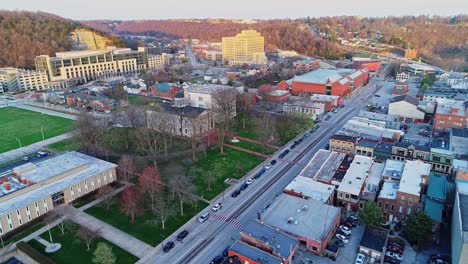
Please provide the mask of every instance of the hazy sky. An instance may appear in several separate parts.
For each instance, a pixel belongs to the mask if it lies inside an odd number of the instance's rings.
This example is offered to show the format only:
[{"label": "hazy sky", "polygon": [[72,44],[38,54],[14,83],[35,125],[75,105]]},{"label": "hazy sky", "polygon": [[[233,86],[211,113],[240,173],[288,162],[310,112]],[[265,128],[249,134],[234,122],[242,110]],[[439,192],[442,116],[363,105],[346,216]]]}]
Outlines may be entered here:
[{"label": "hazy sky", "polygon": [[443,16],[461,14],[468,14],[468,0],[462,0],[182,0],[65,0],[0,0],[0,9],[17,10],[43,11],[53,13],[64,17],[78,20],[89,19],[120,19],[124,20],[145,19],[192,18],[257,18],[261,19],[276,18],[291,18],[311,16],[312,17],[346,15],[373,16],[397,16],[427,14],[431,15],[435,14]]}]

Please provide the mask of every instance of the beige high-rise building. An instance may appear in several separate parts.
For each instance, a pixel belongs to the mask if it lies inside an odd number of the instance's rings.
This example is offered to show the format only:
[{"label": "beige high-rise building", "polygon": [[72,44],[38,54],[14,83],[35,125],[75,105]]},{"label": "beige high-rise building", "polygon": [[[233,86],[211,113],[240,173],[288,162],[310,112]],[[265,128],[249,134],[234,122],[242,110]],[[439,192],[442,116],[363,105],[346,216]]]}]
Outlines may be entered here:
[{"label": "beige high-rise building", "polygon": [[44,55],[37,56],[35,60],[37,70],[46,71],[51,83],[66,83],[66,81],[85,82],[101,78],[117,76],[129,74],[134,74],[146,69],[148,66],[146,48],[138,48],[137,51],[126,48],[107,47],[107,49],[99,50],[86,50],[62,52],[56,53],[56,57],[51,57]]},{"label": "beige high-rise building", "polygon": [[264,38],[257,31],[253,30],[244,30],[238,34],[234,37],[222,37],[222,44],[223,60],[228,61],[230,65],[249,64],[263,64],[267,61],[264,50]]},{"label": "beige high-rise building", "polygon": [[43,90],[48,88],[48,80],[46,72],[42,71],[37,71],[20,69],[16,68],[6,67],[8,68],[0,68],[0,94],[7,91],[11,92],[31,90]]},{"label": "beige high-rise building", "polygon": [[154,54],[148,55],[148,69],[153,70],[162,68],[166,65],[168,65],[170,64],[169,57],[167,53],[163,53],[160,55],[152,55]]}]

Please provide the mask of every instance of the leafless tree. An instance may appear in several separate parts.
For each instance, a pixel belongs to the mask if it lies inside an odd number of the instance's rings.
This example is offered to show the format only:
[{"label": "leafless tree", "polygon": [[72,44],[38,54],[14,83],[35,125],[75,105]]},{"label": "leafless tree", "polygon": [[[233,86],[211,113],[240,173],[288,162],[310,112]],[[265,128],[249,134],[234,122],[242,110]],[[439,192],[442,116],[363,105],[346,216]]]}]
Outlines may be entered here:
[{"label": "leafless tree", "polygon": [[93,150],[96,154],[99,147],[99,143],[103,138],[105,134],[107,128],[108,120],[105,118],[99,118],[96,116],[86,112],[82,111],[79,115],[74,125],[74,128],[78,137],[87,147],[87,148]]},{"label": "leafless tree", "polygon": [[217,127],[218,141],[221,147],[221,153],[224,154],[224,147],[225,133],[229,130],[232,118],[236,115],[236,102],[237,92],[235,88],[230,88],[228,89],[221,90],[212,95],[212,102],[215,122]]},{"label": "leafless tree", "polygon": [[99,231],[95,232],[92,230],[84,226],[81,226],[77,234],[80,239],[86,244],[87,250],[88,251],[89,251],[92,243],[95,239],[99,237]]},{"label": "leafless tree", "polygon": [[175,174],[177,175],[173,175],[169,182],[169,187],[176,195],[179,201],[180,211],[180,215],[183,215],[184,213],[183,207],[184,203],[191,200],[193,196],[194,186],[192,180],[187,175],[181,174]]},{"label": "leafless tree", "polygon": [[99,198],[103,198],[103,203],[105,204],[107,212],[109,210],[112,203],[113,196],[111,195],[114,190],[115,189],[111,186],[109,185],[105,185],[98,189],[98,190],[96,194],[96,198],[99,199]]},{"label": "leafless tree", "polygon": [[157,201],[157,197],[163,188],[163,183],[160,175],[159,168],[155,166],[149,166],[144,169],[138,178],[138,182],[143,192],[147,194],[150,199],[151,204],[151,208],[154,210]]},{"label": "leafless tree", "polygon": [[256,118],[257,122],[256,122],[258,134],[259,139],[264,145],[268,143],[272,143],[273,139],[274,139],[275,127],[275,120],[274,116],[266,111],[264,111],[260,114],[260,118]]},{"label": "leafless tree", "polygon": [[123,126],[135,128],[137,127],[144,126],[146,122],[145,111],[142,107],[135,106],[133,105],[129,105],[129,106],[122,110],[116,113],[115,122],[116,124],[120,124]]},{"label": "leafless tree", "polygon": [[64,211],[66,210],[66,206],[64,205],[60,205],[56,207],[50,212],[49,213],[46,218],[46,223],[51,224],[56,221],[58,221],[57,227],[58,227],[61,232],[61,236],[65,234],[65,230],[71,223],[69,219],[64,216]]},{"label": "leafless tree", "polygon": [[162,113],[148,115],[147,119],[148,127],[157,130],[162,141],[166,161],[168,158],[168,152],[169,146],[173,136],[176,132],[176,128],[172,118],[170,115],[160,112]]},{"label": "leafless tree", "polygon": [[135,134],[136,138],[136,142],[140,150],[150,158],[153,162],[156,167],[157,164],[157,157],[162,148],[163,144],[161,144],[162,138],[161,133],[151,128],[145,127],[141,127],[137,129]]},{"label": "leafless tree", "polygon": [[242,126],[245,130],[246,126],[246,123],[247,117],[250,111],[250,109],[253,104],[253,99],[254,101],[252,94],[244,93],[246,94],[239,95],[238,98],[238,104],[240,108],[241,108],[243,112]]},{"label": "leafless tree", "polygon": [[135,175],[136,171],[136,167],[135,162],[133,157],[128,155],[123,155],[120,159],[118,163],[118,169],[117,167],[118,176],[123,180],[127,182],[131,181],[132,176]]},{"label": "leafless tree", "polygon": [[167,196],[165,196],[161,193],[160,193],[157,200],[156,207],[152,211],[157,217],[157,221],[154,222],[159,222],[161,225],[161,229],[165,229],[165,225],[167,221],[170,216],[174,216],[176,213],[174,209],[174,207],[172,207],[172,203]]}]

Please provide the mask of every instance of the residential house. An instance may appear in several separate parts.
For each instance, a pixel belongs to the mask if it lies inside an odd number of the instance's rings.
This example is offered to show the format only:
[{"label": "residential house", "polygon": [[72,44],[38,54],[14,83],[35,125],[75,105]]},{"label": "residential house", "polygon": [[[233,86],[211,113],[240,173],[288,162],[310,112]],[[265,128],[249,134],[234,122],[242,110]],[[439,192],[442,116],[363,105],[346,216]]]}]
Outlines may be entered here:
[{"label": "residential house", "polygon": [[452,128],[450,132],[450,150],[454,153],[456,158],[461,159],[468,159],[468,129],[464,128]]},{"label": "residential house", "polygon": [[373,164],[373,159],[370,157],[359,156],[355,156],[355,157],[351,165],[347,171],[344,177],[337,190],[337,205],[344,208],[348,211],[356,211],[359,206],[359,202],[361,194],[364,189],[364,184],[368,176]]},{"label": "residential house", "polygon": [[[225,85],[202,84],[204,85],[195,85],[184,89],[184,96],[186,100],[188,100],[190,106],[194,107],[199,108],[216,111],[216,110],[224,106],[219,106],[215,99],[215,95],[219,94],[219,93],[229,89],[233,89],[234,88],[229,86]],[[236,99],[231,102],[232,111],[231,111],[233,119],[236,115]],[[215,122],[221,121],[220,115],[214,113]]]},{"label": "residential house", "polygon": [[400,129],[401,125],[401,121],[398,116],[379,113],[371,112],[363,110],[361,110],[358,115],[358,117],[362,118],[366,118],[367,120],[374,121],[381,121],[385,122],[385,128],[394,129]]},{"label": "residential house", "polygon": [[464,102],[458,102],[451,105],[441,104],[437,104],[436,110],[434,118],[434,133],[446,132],[453,128],[460,128],[462,129],[467,127],[467,109],[468,103]]},{"label": "residential house", "polygon": [[387,223],[391,223],[395,221],[395,214],[397,210],[397,196],[399,188],[399,181],[386,180],[384,181],[380,190],[379,195],[377,199],[378,205],[381,209],[384,219]]},{"label": "residential house", "polygon": [[372,202],[376,201],[377,196],[377,192],[378,194],[380,188],[381,176],[384,168],[384,164],[374,162],[374,163],[365,182],[365,186],[362,192],[360,197],[359,208],[361,209],[363,208],[365,203],[368,202]]},{"label": "residential house", "polygon": [[373,157],[374,153],[373,155],[374,150],[378,143],[378,142],[373,141],[364,139],[364,140],[359,141],[357,145],[356,146],[356,155],[360,155],[369,157]]},{"label": "residential house", "polygon": [[318,120],[316,119],[324,114],[324,104],[319,103],[315,103],[310,101],[298,100],[294,100],[296,101],[285,102],[283,105],[283,112],[289,115],[293,116],[304,117],[308,117],[312,119],[313,120]]},{"label": "residential house", "polygon": [[415,122],[423,122],[426,114],[422,110],[418,109],[419,100],[417,98],[407,95],[400,95],[402,96],[397,96],[393,98],[389,104],[388,114],[398,116],[401,120]]},{"label": "residential house", "polygon": [[356,146],[358,142],[358,138],[356,137],[344,135],[335,134],[330,137],[329,145],[329,149],[332,151],[339,152],[347,154],[354,154],[356,149]]},{"label": "residential house", "polygon": [[439,135],[439,137],[433,139],[431,143],[431,147],[429,161],[432,165],[432,171],[439,173],[450,174],[452,170],[452,166],[455,156],[454,152],[450,148],[450,138],[448,133],[444,132]]},{"label": "residential house", "polygon": [[398,211],[395,214],[395,221],[402,221],[406,220],[411,213],[423,209],[419,205],[422,186],[428,183],[428,179],[430,172],[431,165],[418,160],[414,161],[406,161],[405,165],[400,182],[399,189],[397,194],[397,198],[396,205]]},{"label": "residential house", "polygon": [[345,171],[347,170],[349,166],[342,166],[343,162],[349,161],[349,165],[352,160],[347,159],[345,154],[326,150],[322,149],[319,149],[305,167],[301,171],[298,175],[298,177],[306,177],[325,184],[339,185],[340,179],[335,178],[336,173],[340,170]]},{"label": "residential house", "polygon": [[439,225],[443,221],[445,213],[445,205],[447,198],[447,177],[443,175],[435,174],[430,173],[429,180],[428,188],[425,200],[424,208],[424,212],[429,216],[436,225]]},{"label": "residential house", "polygon": [[163,83],[158,83],[151,87],[150,88],[151,94],[155,97],[161,98],[163,99],[172,100],[174,99],[176,94],[180,92],[181,89],[175,85],[165,82]]},{"label": "residential house", "polygon": [[405,162],[401,161],[394,160],[388,159],[387,161],[386,159],[384,170],[382,174],[382,180],[398,181],[401,179],[403,171],[405,166]]},{"label": "residential house", "polygon": [[228,257],[232,257],[236,256],[242,263],[261,264],[266,263],[279,264],[283,264],[282,259],[266,252],[260,249],[237,240],[234,244],[229,247],[228,252]]},{"label": "residential house", "polygon": [[377,162],[383,162],[387,160],[392,158],[392,151],[393,143],[379,142],[374,149],[373,153],[374,157],[374,160]]},{"label": "residential house", "polygon": [[341,104],[341,98],[338,96],[330,95],[318,94],[314,94],[310,96],[310,101],[317,103],[324,104],[324,110],[327,112],[333,111],[335,108]]},{"label": "residential house", "polygon": [[414,160],[416,159],[424,161],[429,161],[430,155],[430,147],[428,146],[424,146],[416,144],[413,144],[409,142],[395,142],[392,148],[392,159],[397,160],[403,161],[408,160]]},{"label": "residential house", "polygon": [[456,183],[457,187],[456,190],[455,201],[453,211],[451,226],[451,259],[452,263],[462,264],[463,263],[468,263],[468,173],[465,173],[464,177],[460,178],[457,178]]}]

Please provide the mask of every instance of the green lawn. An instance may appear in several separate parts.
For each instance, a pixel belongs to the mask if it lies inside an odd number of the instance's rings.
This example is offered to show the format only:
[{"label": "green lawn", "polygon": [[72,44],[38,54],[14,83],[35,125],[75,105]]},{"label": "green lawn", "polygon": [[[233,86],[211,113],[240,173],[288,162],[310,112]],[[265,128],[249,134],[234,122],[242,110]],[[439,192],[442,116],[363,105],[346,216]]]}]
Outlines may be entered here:
[{"label": "green lawn", "polygon": [[49,145],[47,146],[46,147],[52,150],[61,151],[74,151],[78,150],[83,147],[82,146],[81,142],[80,142],[75,138],[69,138]]},{"label": "green lawn", "polygon": [[11,107],[7,107],[5,108],[0,108],[0,133],[2,136],[0,139],[0,153],[19,148],[19,144],[18,139],[21,143],[21,146],[25,146],[42,140],[41,126],[43,129],[45,139],[63,134],[71,130],[72,120],[54,116],[47,115],[32,111]]},{"label": "green lawn", "polygon": [[[195,215],[199,212],[199,210],[207,206],[207,204],[201,201],[196,204],[196,206],[189,205],[185,205],[184,209],[184,213],[183,217],[178,214],[168,219],[166,223],[166,227],[163,231],[160,227],[160,224],[156,223],[157,217],[151,214],[146,212],[136,217],[135,223],[131,223],[129,218],[121,212],[119,207],[120,197],[116,197],[115,201],[108,212],[103,206],[95,206],[85,210],[85,212],[141,240],[153,246],[157,245],[183,225]],[[173,202],[176,210],[178,210],[178,201]]]},{"label": "green lawn", "polygon": [[[87,251],[86,244],[79,239],[75,234],[79,227],[75,225],[67,227],[65,234],[63,236],[57,226],[52,229],[53,242],[61,244],[61,249],[54,253],[45,253],[45,247],[35,240],[30,240],[29,244],[41,253],[47,256],[57,263],[60,264],[73,264],[92,263],[93,253],[98,242],[103,242],[111,246],[113,252],[116,257],[116,263],[123,264],[138,262],[138,258],[108,241],[101,238],[97,239],[92,243],[90,251]],[[49,233],[47,231],[40,236],[49,242]]]},{"label": "green lawn", "polygon": [[[215,197],[227,187],[223,180],[230,178],[239,179],[263,161],[263,158],[247,153],[224,147],[224,155],[220,154],[219,148],[212,149],[208,150],[206,156],[200,158],[193,164],[188,167],[188,174],[194,177],[194,182],[196,186],[196,193],[201,196],[207,199],[211,199]],[[211,191],[208,190],[208,183],[205,176],[210,173],[214,174],[215,179],[211,185]]]},{"label": "green lawn", "polygon": [[162,101],[161,99],[148,97],[136,95],[130,95],[129,94],[128,99],[129,104],[137,106],[148,106],[146,105],[152,106],[157,104],[161,102]]}]

